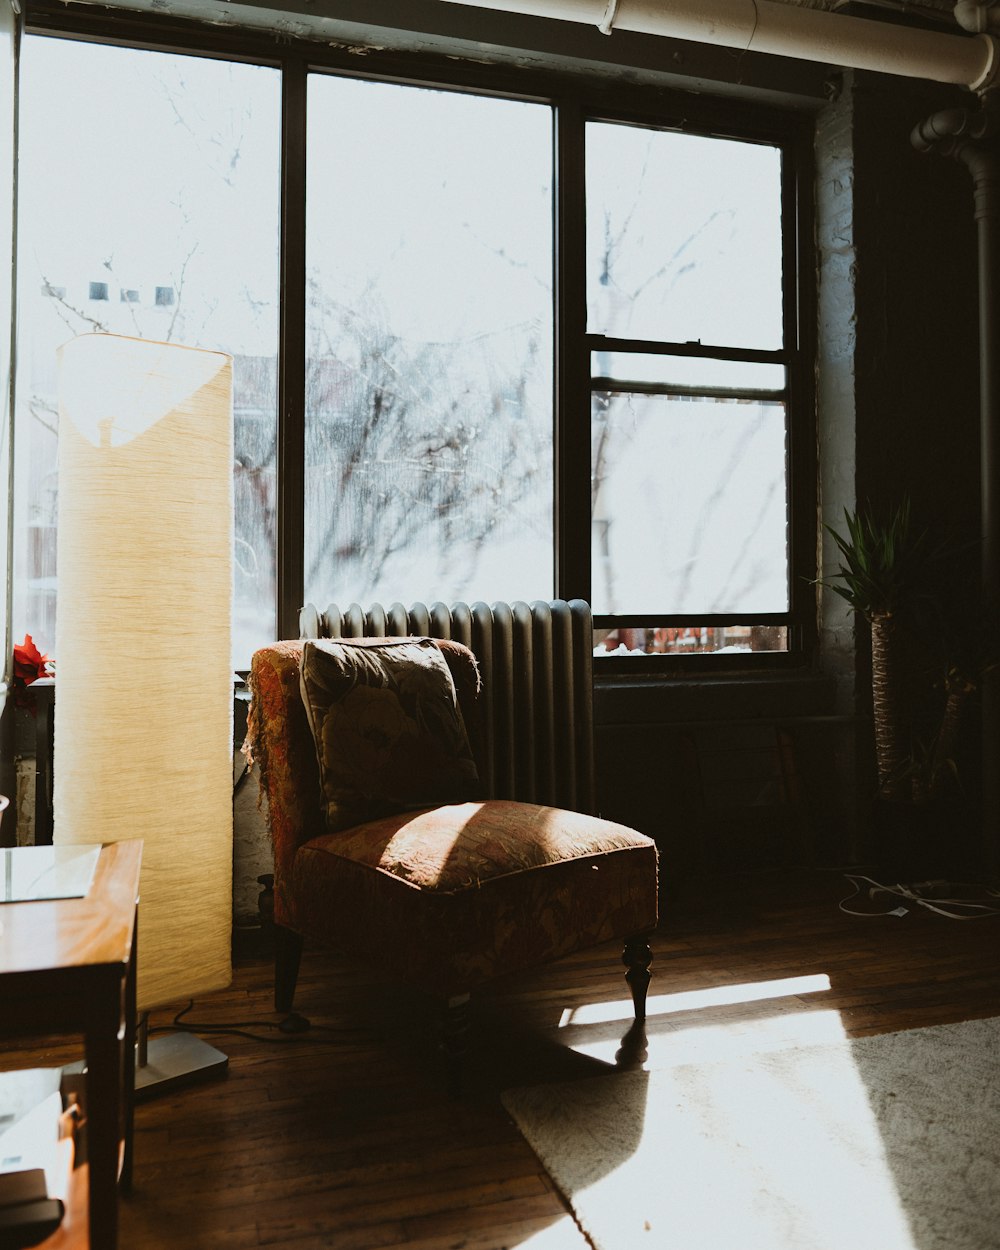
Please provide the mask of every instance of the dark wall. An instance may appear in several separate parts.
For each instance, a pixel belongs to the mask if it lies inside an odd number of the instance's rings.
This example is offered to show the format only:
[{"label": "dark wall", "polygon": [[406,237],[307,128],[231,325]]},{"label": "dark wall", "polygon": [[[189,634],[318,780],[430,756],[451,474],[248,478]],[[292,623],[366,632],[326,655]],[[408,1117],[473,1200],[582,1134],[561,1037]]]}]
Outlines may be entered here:
[{"label": "dark wall", "polygon": [[978,532],[978,365],[977,254],[971,178],[963,165],[949,158],[918,154],[908,141],[912,128],[938,109],[972,104],[973,94],[874,75],[856,75],[854,131],[858,318],[857,349],[857,499],[893,501],[908,493],[918,516],[971,536]]},{"label": "dark wall", "polygon": [[[907,631],[904,642],[908,681],[906,710],[917,747],[932,740],[944,704],[944,667],[973,634],[978,617],[979,515],[978,254],[971,177],[963,164],[947,156],[919,154],[908,141],[913,127],[941,108],[976,106],[972,93],[866,75],[855,76],[855,174],[858,283],[856,479],[858,500],[889,507],[908,495],[917,525],[926,525],[953,553],[927,576],[928,604],[919,627]],[[979,760],[978,706],[969,709],[957,765],[969,795],[978,790]],[[869,708],[870,658],[865,631],[859,631],[858,705]]]},{"label": "dark wall", "polygon": [[844,766],[843,753],[853,751],[850,725],[833,711],[833,682],[810,671],[793,677],[742,674],[728,679],[671,679],[633,683],[596,681],[595,730],[600,814],[646,831],[658,843],[666,889],[692,878],[778,866],[790,862],[841,862],[851,855],[840,846],[845,827],[838,777]]}]

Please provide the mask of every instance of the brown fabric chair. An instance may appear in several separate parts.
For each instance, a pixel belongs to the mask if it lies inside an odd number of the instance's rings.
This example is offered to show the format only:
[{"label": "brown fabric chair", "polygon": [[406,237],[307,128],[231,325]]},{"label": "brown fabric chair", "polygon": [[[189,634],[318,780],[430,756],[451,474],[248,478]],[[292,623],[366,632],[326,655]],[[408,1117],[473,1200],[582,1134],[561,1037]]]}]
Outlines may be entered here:
[{"label": "brown fabric chair", "polygon": [[[334,832],[325,826],[317,752],[299,687],[303,641],[281,641],[258,651],[252,659],[248,742],[267,801],[269,829],[274,850],[275,1004],[278,1011],[291,1011],[303,939],[328,944],[441,997],[458,1010],[475,988],[497,976],[552,960],[592,945],[622,938],[636,1018],[644,1019],[650,957],[647,936],[657,923],[657,850],[652,840],[622,825],[556,807],[493,797],[394,813]],[[439,639],[481,776],[490,775],[479,714],[480,684],[475,656],[459,643]]]}]

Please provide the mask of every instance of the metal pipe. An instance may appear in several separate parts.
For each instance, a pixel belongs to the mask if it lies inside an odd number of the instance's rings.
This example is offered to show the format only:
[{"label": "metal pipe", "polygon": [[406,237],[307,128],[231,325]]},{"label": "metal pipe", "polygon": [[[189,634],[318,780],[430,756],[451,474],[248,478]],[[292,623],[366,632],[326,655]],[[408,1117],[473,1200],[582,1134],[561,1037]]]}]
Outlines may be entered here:
[{"label": "metal pipe", "polygon": [[136,1032],[136,1065],[142,1069],[148,1066],[149,1015],[148,1011],[144,1011],[139,1014]]},{"label": "metal pipe", "polygon": [[968,31],[975,32],[984,32],[990,29],[1000,17],[996,10],[995,0],[957,0],[953,11],[954,17],[959,26]]},{"label": "metal pipe", "polygon": [[[1000,426],[1000,353],[996,347],[996,335],[1000,325],[1000,158],[995,139],[988,149],[969,145],[961,156],[974,178],[979,254],[980,370],[981,406],[981,555],[984,637],[995,640],[1000,637],[1000,460],[998,441]],[[983,820],[986,856],[991,878],[995,878],[1000,864],[1000,681],[997,674],[988,670],[983,680],[982,699]]]},{"label": "metal pipe", "polygon": [[[980,374],[981,588],[982,633],[988,647],[1000,636],[1000,353],[995,344],[1000,325],[1000,104],[991,93],[983,99],[980,109],[955,109],[939,112],[914,129],[911,143],[920,151],[951,156],[966,165],[973,179],[978,251]],[[1000,870],[1000,675],[987,671],[982,680],[982,832],[987,871],[994,880]]]},{"label": "metal pipe", "polygon": [[595,25],[606,34],[619,30],[671,37],[701,43],[966,86],[974,90],[986,90],[1000,75],[1000,53],[996,36],[983,32],[971,35],[933,31],[794,6],[772,0],[450,0],[465,5]]}]

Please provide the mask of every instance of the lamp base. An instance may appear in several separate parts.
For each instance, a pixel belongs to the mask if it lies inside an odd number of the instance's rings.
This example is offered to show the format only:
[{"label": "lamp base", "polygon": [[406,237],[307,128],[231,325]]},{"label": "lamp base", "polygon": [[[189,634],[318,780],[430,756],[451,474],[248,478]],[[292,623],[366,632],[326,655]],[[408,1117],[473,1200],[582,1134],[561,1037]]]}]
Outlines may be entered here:
[{"label": "lamp base", "polygon": [[228,1067],[228,1057],[193,1033],[181,1031],[150,1040],[147,1047],[146,1063],[137,1063],[135,1071],[135,1100],[139,1101],[160,1095],[178,1087],[224,1076]]}]

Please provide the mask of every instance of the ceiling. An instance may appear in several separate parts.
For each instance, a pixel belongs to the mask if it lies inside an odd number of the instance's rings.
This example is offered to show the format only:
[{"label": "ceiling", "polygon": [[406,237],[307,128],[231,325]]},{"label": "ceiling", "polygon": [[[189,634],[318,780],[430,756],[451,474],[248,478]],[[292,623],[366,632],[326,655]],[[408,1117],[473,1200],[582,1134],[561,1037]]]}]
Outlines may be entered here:
[{"label": "ceiling", "polygon": [[[301,38],[325,38],[330,23],[336,23],[342,14],[349,23],[357,5],[330,0],[97,0],[101,7],[155,12],[205,21],[215,24],[266,27],[283,34]],[[827,12],[955,31],[954,0],[771,0],[775,3]],[[429,14],[433,25],[433,10],[455,8],[454,4],[443,5],[437,0],[403,0],[394,6],[374,1],[360,8],[373,10],[375,28],[383,26],[381,11],[394,7],[412,17],[402,25],[411,26],[413,14]],[[491,0],[490,7],[502,12],[505,0]]]},{"label": "ceiling", "polygon": [[[471,0],[471,4],[449,0],[95,0],[99,10],[150,12],[167,19],[198,20],[215,28],[248,29],[273,35],[278,42],[315,40],[361,57],[374,50],[403,51],[488,63],[513,63],[525,68],[572,71],[687,90],[747,95],[810,107],[830,92],[830,79],[838,67],[820,63],[616,29],[609,39],[593,23],[552,19],[503,9],[505,0]],[[775,0],[781,4],[830,13],[832,26],[840,15],[871,20],[873,24],[896,23],[954,35],[963,34],[954,17],[954,0]],[[48,27],[58,26],[62,14],[88,0],[22,0],[29,14],[46,11]],[[530,10],[530,2],[512,0],[512,7]],[[582,11],[593,12],[593,1]]]}]

